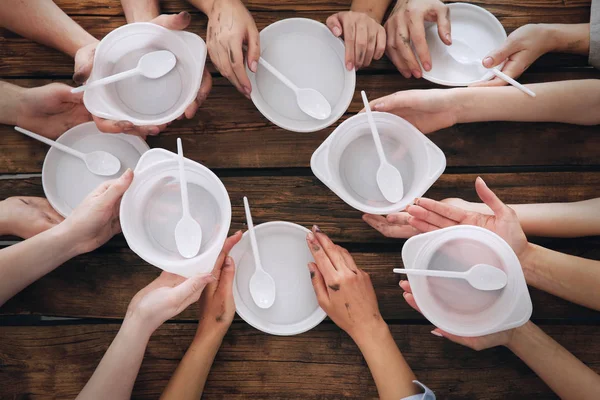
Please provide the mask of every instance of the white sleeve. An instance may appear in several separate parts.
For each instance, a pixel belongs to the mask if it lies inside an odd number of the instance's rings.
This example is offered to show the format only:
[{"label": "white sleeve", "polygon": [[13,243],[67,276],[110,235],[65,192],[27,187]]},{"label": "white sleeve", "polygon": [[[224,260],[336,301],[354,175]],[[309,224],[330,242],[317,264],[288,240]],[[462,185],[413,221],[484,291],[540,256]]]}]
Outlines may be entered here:
[{"label": "white sleeve", "polygon": [[435,394],[427,387],[418,381],[414,379],[413,383],[421,387],[424,391],[423,393],[414,395],[400,399],[401,400],[435,400],[436,398]]}]

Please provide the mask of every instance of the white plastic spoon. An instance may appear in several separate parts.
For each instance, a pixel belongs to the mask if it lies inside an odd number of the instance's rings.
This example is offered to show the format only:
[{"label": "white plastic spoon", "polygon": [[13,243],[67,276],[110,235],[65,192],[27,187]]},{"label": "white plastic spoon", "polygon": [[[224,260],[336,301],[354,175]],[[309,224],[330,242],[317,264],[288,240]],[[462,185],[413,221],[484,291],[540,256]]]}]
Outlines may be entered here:
[{"label": "white plastic spoon", "polygon": [[260,259],[257,242],[247,197],[243,198],[245,211],[252,250],[255,262],[255,271],[249,282],[249,287],[252,298],[258,307],[265,309],[269,308],[273,305],[276,295],[276,289],[274,280],[263,268]]},{"label": "white plastic spoon", "polygon": [[367,117],[380,161],[380,165],[378,169],[376,178],[379,189],[388,202],[394,203],[398,202],[404,197],[403,188],[403,182],[402,177],[398,169],[388,162],[384,152],[379,134],[371,112],[368,100],[364,91],[360,91],[366,111]]},{"label": "white plastic spoon", "polygon": [[154,79],[160,78],[172,70],[176,64],[177,61],[175,56],[172,52],[164,50],[148,53],[141,57],[136,68],[94,81],[89,84],[78,87],[71,90],[72,93],[78,93],[96,87],[105,85],[138,75],[141,75],[147,78]]},{"label": "white plastic spoon", "polygon": [[177,248],[182,257],[188,258],[192,258],[196,256],[200,250],[202,238],[202,231],[200,226],[196,220],[192,217],[189,208],[189,201],[187,187],[187,181],[185,173],[183,152],[181,139],[179,137],[177,140],[180,185],[182,204],[182,216],[175,228],[175,239]]},{"label": "white plastic spoon", "polygon": [[325,97],[317,90],[309,88],[299,88],[273,66],[261,57],[260,57],[258,62],[262,65],[287,86],[295,92],[297,103],[300,109],[306,114],[316,119],[321,120],[327,119],[331,114],[331,106]]},{"label": "white plastic spoon", "polygon": [[[482,59],[479,58],[473,48],[466,43],[460,40],[453,40],[453,44],[446,47],[448,54],[457,62],[464,65],[477,65],[483,67],[482,63]],[[536,97],[535,93],[515,80],[496,68],[489,68],[496,76],[512,85],[532,97]]]},{"label": "white plastic spoon", "polygon": [[476,264],[468,270],[463,272],[449,271],[414,269],[394,269],[393,273],[403,274],[427,276],[464,279],[473,287],[478,290],[487,291],[498,290],[504,288],[507,283],[507,276],[505,272],[500,269],[490,265],[484,264]]},{"label": "white plastic spoon", "polygon": [[89,153],[82,153],[72,148],[27,130],[20,127],[14,127],[15,130],[33,138],[59,150],[83,160],[89,171],[96,175],[103,176],[111,176],[116,174],[121,168],[121,164],[120,160],[110,153],[103,151],[96,151]]}]

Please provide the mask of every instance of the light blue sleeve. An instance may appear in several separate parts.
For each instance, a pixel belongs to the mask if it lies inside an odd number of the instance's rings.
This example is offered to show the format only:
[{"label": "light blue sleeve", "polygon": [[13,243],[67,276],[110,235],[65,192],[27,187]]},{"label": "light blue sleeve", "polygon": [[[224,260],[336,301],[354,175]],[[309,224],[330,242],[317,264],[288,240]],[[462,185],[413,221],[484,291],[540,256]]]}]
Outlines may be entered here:
[{"label": "light blue sleeve", "polygon": [[418,381],[414,379],[413,383],[421,387],[424,391],[423,393],[414,395],[400,399],[401,400],[435,400],[436,398],[435,394],[427,387]]}]

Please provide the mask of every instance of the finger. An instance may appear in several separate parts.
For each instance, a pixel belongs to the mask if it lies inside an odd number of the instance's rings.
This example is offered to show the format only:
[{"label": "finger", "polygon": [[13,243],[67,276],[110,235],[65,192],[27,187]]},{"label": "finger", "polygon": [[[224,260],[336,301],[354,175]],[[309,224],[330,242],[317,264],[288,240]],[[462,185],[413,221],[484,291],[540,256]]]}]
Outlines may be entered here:
[{"label": "finger", "polygon": [[518,46],[518,42],[511,40],[510,36],[503,44],[502,46],[494,50],[484,57],[482,61],[483,66],[487,68],[495,67],[500,64],[507,59],[513,54],[520,50]]},{"label": "finger", "polygon": [[[406,101],[406,96],[404,96],[399,92],[389,95],[373,100],[369,104],[371,109],[375,111],[388,112],[395,113],[396,110],[404,108],[408,105]],[[410,76],[410,72],[408,75]]]},{"label": "finger", "polygon": [[440,3],[438,7],[435,11],[436,12],[437,20],[438,34],[443,43],[447,45],[452,45],[451,32],[450,8],[446,5]]},{"label": "finger", "polygon": [[226,258],[233,247],[240,241],[242,237],[242,232],[238,230],[235,234],[226,239],[224,243],[223,247],[215,263],[214,267],[212,271],[212,274],[218,281],[220,278],[221,271],[224,266],[224,261],[225,263]]},{"label": "finger", "polygon": [[310,272],[311,280],[318,302],[322,307],[328,303],[329,299],[329,294],[325,282],[324,278],[317,265],[317,264],[311,262],[307,265]]},{"label": "finger", "polygon": [[377,42],[377,31],[371,32],[369,29],[367,37],[367,46],[366,46],[364,58],[361,65],[362,67],[366,67],[370,65],[373,59]]},{"label": "finger", "polygon": [[247,56],[247,61],[248,67],[252,72],[256,73],[258,64],[258,61],[260,57],[260,36],[256,26],[249,27],[247,41],[248,45]]},{"label": "finger", "polygon": [[419,206],[412,205],[407,208],[407,212],[412,216],[419,219],[424,221],[439,228],[444,228],[452,226],[457,225],[457,222],[455,221]]},{"label": "finger", "polygon": [[161,131],[161,127],[159,126],[139,126],[134,128],[134,131],[136,131],[142,135],[147,136],[154,136],[158,135]]},{"label": "finger", "polygon": [[438,328],[433,329],[431,332],[434,336],[443,337],[457,344],[463,345],[463,346],[467,347],[471,347],[469,343],[468,342],[468,338],[466,338],[451,334],[442,330]]},{"label": "finger", "polygon": [[413,295],[414,294],[406,292],[402,294],[404,295],[403,296],[408,305],[415,310],[420,313],[421,313],[421,311],[417,305]]},{"label": "finger", "polygon": [[399,285],[405,292],[412,293],[412,290],[410,284],[408,280],[400,280],[399,283]]},{"label": "finger", "polygon": [[342,247],[338,246],[342,256],[345,265],[349,270],[355,274],[359,273],[358,272],[358,268],[353,258],[349,252],[348,251],[348,250]]},{"label": "finger", "polygon": [[[201,84],[196,100],[197,108],[200,107],[207,98],[212,88],[212,78],[210,73],[207,68],[204,68],[203,73]],[[194,115],[191,116],[187,118],[192,118]]]},{"label": "finger", "polygon": [[[516,55],[511,56],[503,66],[502,71],[507,75],[513,78],[517,78],[530,66],[525,64],[519,60],[523,57],[520,57],[520,53],[516,53]],[[503,82],[503,80],[496,76],[494,77]]]},{"label": "finger", "polygon": [[375,50],[374,49],[373,59],[378,60],[382,58],[385,53],[386,45],[386,33],[385,29],[382,28],[384,27],[380,27],[377,32]]},{"label": "finger", "polygon": [[251,92],[251,84],[246,72],[243,55],[242,46],[242,41],[235,40],[230,42],[228,52],[229,61],[231,65],[232,71],[243,90],[246,96],[250,96]]},{"label": "finger", "polygon": [[134,176],[132,169],[127,169],[118,179],[112,182],[103,194],[103,200],[107,202],[107,204],[114,204],[119,201],[125,192],[130,186]]},{"label": "finger", "polygon": [[229,256],[227,256],[224,261],[220,276],[218,283],[217,291],[223,294],[225,298],[230,298],[233,294],[232,289],[235,271],[235,264],[233,258]]},{"label": "finger", "polygon": [[439,228],[413,216],[410,216],[407,221],[414,228],[419,231],[424,233],[439,230]]},{"label": "finger", "polygon": [[109,120],[93,116],[93,120],[100,131],[106,133],[129,133],[135,129],[133,123],[126,121],[119,121]]},{"label": "finger", "polygon": [[469,87],[491,87],[504,86],[509,84],[505,81],[501,79],[496,76],[495,76],[490,80],[479,82],[477,82],[469,85]]},{"label": "finger", "polygon": [[422,78],[422,71],[411,45],[411,38],[412,32],[409,32],[409,27],[405,26],[398,26],[398,32],[396,41],[398,45],[399,53],[400,57],[404,60],[411,74],[417,78]]},{"label": "finger", "polygon": [[355,59],[355,48],[356,28],[353,22],[348,22],[348,19],[342,21],[343,25],[344,38],[345,48],[345,64],[348,71],[352,71],[355,67],[354,61]]},{"label": "finger", "polygon": [[187,28],[191,21],[191,16],[188,12],[184,11],[177,14],[164,14],[157,17],[150,22],[171,30],[183,30]]},{"label": "finger", "polygon": [[362,68],[366,56],[369,37],[369,34],[367,26],[362,24],[358,25],[359,24],[355,25],[356,33],[355,40],[354,63],[356,69]]},{"label": "finger", "polygon": [[215,281],[215,277],[211,274],[199,274],[191,277],[172,289],[173,297],[178,307],[178,313],[184,309],[199,298],[206,285]]},{"label": "finger", "polygon": [[[362,219],[373,228],[378,231],[382,234],[387,237],[394,238],[408,238],[420,233],[407,223],[400,225],[396,225],[391,223],[382,216],[365,214]],[[407,215],[405,219],[408,219],[408,215]]]},{"label": "finger", "polygon": [[418,12],[414,13],[411,13],[409,20],[409,31],[411,39],[422,66],[425,71],[430,71],[431,67],[431,60],[426,39],[424,23],[424,16],[422,12]]},{"label": "finger", "polygon": [[226,46],[225,48],[220,42],[216,45],[218,46],[217,56],[219,61],[218,66],[220,72],[225,78],[229,80],[232,85],[241,93],[247,96],[242,87],[238,81],[233,71],[229,58],[229,50]]},{"label": "finger", "polygon": [[416,198],[415,201],[415,205],[449,219],[458,222],[462,222],[467,215],[467,211],[461,208],[454,206],[450,204],[441,202],[426,198]]},{"label": "finger", "polygon": [[497,216],[502,216],[511,211],[509,207],[505,205],[487,185],[481,177],[478,177],[476,180],[475,186],[477,193],[479,197],[493,212]]},{"label": "finger", "polygon": [[407,79],[411,77],[411,72],[405,59],[400,55],[400,47],[403,46],[402,41],[397,31],[397,23],[395,19],[386,23],[386,49],[385,53],[402,75]]},{"label": "finger", "polygon": [[315,236],[313,232],[309,232],[306,239],[310,251],[317,265],[319,270],[323,276],[326,282],[334,282],[337,271],[326,253]]},{"label": "finger", "polygon": [[317,240],[327,255],[336,270],[340,271],[340,267],[343,267],[344,261],[340,251],[339,250],[339,246],[335,245],[327,235],[323,233],[317,225],[313,225],[312,230]]},{"label": "finger", "polygon": [[327,26],[334,36],[339,37],[340,37],[343,32],[342,25],[339,19],[339,13],[336,13],[327,18],[326,23]]}]

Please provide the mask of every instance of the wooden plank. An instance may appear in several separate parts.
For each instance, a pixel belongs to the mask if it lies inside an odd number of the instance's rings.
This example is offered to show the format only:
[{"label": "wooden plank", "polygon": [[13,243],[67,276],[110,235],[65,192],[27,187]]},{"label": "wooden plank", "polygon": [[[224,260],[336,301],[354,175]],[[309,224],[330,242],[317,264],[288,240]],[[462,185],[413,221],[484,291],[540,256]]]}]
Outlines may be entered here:
[{"label": "wooden plank", "polygon": [[[216,78],[210,96],[193,120],[177,121],[159,136],[148,138],[150,146],[175,150],[176,137],[182,137],[185,141],[188,156],[212,168],[268,168],[309,167],[312,153],[339,124],[362,109],[362,102],[357,91],[347,113],[331,127],[315,133],[297,133],[278,128],[261,115],[251,102],[242,96],[223,78]],[[597,127],[550,123],[489,122],[459,125],[428,135],[446,154],[448,167],[497,166],[519,165],[524,166],[549,165],[598,165],[600,158],[600,137],[597,133]],[[0,147],[11,150],[0,153],[0,174],[29,173],[39,173],[48,147],[16,132],[11,127],[0,125]],[[389,75],[359,75],[357,89],[365,89],[372,99],[401,90],[434,87],[424,80],[411,80]],[[524,77],[523,82],[600,77],[600,71],[591,70],[579,71],[565,70],[560,72],[546,73],[530,73]],[[46,84],[49,80],[16,79],[9,82],[28,87]],[[544,151],[539,150],[542,142]]]},{"label": "wooden plank", "polygon": [[[70,76],[73,72],[73,63],[70,58],[53,50],[27,40],[0,28],[0,77],[29,76]],[[497,6],[489,5],[488,9],[498,16],[508,32],[528,23],[578,23],[589,22],[589,7],[561,8],[560,9],[543,7],[529,6],[515,8],[513,5],[508,7],[501,5]],[[79,24],[97,38],[102,38],[109,32],[124,24],[125,20],[123,16],[92,16],[84,15],[73,17]],[[297,17],[310,18],[324,23],[331,11],[282,11],[277,13],[267,12],[257,12],[253,13],[258,28],[262,29],[274,22],[286,18]],[[207,21],[206,16],[199,14],[195,14],[188,30],[205,38]],[[573,57],[552,56],[543,58],[547,67],[564,66],[572,66]],[[376,70],[395,71],[394,66],[385,58],[373,64],[368,70]],[[577,65],[585,65],[587,60],[583,58],[577,58]]]},{"label": "wooden plank", "polygon": [[[324,324],[305,334],[291,337],[276,337],[263,334],[244,324],[235,324],[226,336],[209,376],[203,399],[340,399],[375,399],[377,394],[371,375],[358,349],[348,336],[331,324]],[[0,384],[3,388],[3,398],[47,398],[50,394],[57,398],[74,398],[87,381],[118,330],[118,324],[29,327],[0,327],[0,361]],[[556,398],[547,386],[517,358],[503,347],[476,352],[431,335],[429,326],[393,325],[391,329],[396,342],[419,379],[435,391],[438,398],[469,400],[520,398],[551,399]],[[167,324],[158,330],[151,340],[134,389],[133,399],[158,398],[192,339],[196,324]],[[600,346],[596,339],[600,329],[596,326],[544,326],[545,330],[596,372],[600,372]]]}]

